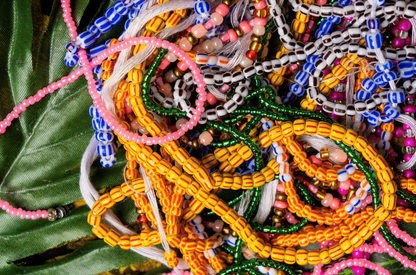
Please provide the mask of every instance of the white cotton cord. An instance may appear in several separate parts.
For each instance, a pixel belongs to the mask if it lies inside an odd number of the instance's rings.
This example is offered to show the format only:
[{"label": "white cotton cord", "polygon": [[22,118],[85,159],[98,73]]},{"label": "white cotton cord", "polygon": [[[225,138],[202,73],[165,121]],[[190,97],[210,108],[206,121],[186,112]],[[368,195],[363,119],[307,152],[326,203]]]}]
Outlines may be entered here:
[{"label": "white cotton cord", "polygon": [[[146,173],[142,166],[140,166],[140,172],[144,180],[144,182],[147,194],[147,197],[149,201],[155,216],[162,246],[167,253],[171,255],[171,250],[169,245],[166,239],[166,235],[162,222],[160,215],[157,201],[155,193],[151,182],[150,179]],[[175,267],[174,270],[176,274],[180,274],[179,269]]]},{"label": "white cotton cord", "polygon": [[223,66],[224,69],[230,70],[237,66],[241,61],[245,55],[246,52],[248,47],[251,42],[251,40],[250,38],[253,31],[248,32],[241,41],[241,43],[237,50],[233,55],[233,56],[229,61],[227,65]]},{"label": "white cotton cord", "polygon": [[[79,181],[81,193],[87,205],[91,208],[95,201],[99,199],[100,196],[90,181],[89,177],[91,166],[94,161],[98,156],[96,149],[98,143],[95,138],[95,135],[93,135],[87,148],[83,155],[81,163],[80,172],[80,181]],[[134,231],[132,231],[123,225],[119,219],[115,216],[111,209],[108,209],[103,217],[109,227],[115,229],[123,235],[128,235],[130,236],[136,234]],[[156,247],[149,247],[147,248],[143,247],[141,248],[132,248],[130,249],[145,257],[158,261],[167,266],[166,260],[164,258],[164,252],[160,249]],[[189,267],[183,259],[179,259],[178,269],[189,269]]]},{"label": "white cotton cord", "polygon": [[240,203],[238,207],[238,211],[237,211],[239,216],[244,216],[244,215],[248,208],[251,202],[251,199],[253,191],[251,190],[247,190],[243,195],[240,201]]},{"label": "white cotton cord", "polygon": [[272,180],[264,185],[262,189],[262,192],[258,209],[256,216],[254,217],[254,221],[259,223],[262,224],[266,221],[271,209],[274,205],[277,188],[277,186],[279,182],[279,180]]},{"label": "white cotton cord", "polygon": [[[354,85],[355,81],[355,76],[354,74],[352,75],[348,75],[347,79],[346,88],[346,105],[353,104]],[[346,125],[347,129],[350,129],[352,126],[353,120],[352,116],[348,116],[347,114],[346,121]]]},{"label": "white cotton cord", "polygon": [[[416,134],[416,120],[411,117],[410,116],[401,114],[398,118],[395,119],[396,121],[409,125],[413,133]],[[416,161],[416,152],[408,162],[400,163],[402,164],[397,165],[397,169],[402,170],[411,170],[414,165],[415,165]]]},{"label": "white cotton cord", "polygon": [[227,97],[226,94],[221,93],[221,92],[212,85],[207,85],[207,87],[208,91],[212,94],[219,100],[226,100]]},{"label": "white cotton cord", "polygon": [[409,21],[411,22],[412,28],[412,32],[411,45],[414,46],[416,45],[416,19],[412,17]]},{"label": "white cotton cord", "polygon": [[241,0],[235,5],[231,13],[230,20],[231,18],[231,23],[234,28],[238,26],[240,26],[239,25],[243,18],[248,4],[248,0]]},{"label": "white cotton cord", "polygon": [[327,148],[332,150],[339,149],[340,149],[340,147],[334,143],[331,139],[325,138],[318,135],[311,135],[313,136],[306,135],[304,134],[299,137],[298,141],[306,142],[307,143],[316,150],[319,151],[324,148]]}]

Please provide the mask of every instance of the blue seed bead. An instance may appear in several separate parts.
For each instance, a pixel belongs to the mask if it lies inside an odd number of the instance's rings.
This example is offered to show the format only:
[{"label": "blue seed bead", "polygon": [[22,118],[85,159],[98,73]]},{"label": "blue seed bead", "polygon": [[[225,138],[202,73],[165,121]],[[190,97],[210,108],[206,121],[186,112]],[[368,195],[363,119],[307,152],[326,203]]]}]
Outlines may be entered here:
[{"label": "blue seed bead", "polygon": [[133,0],[133,1],[136,7],[136,5],[141,5],[147,0]]},{"label": "blue seed bead", "polygon": [[385,150],[389,147],[390,143],[389,141],[381,140],[378,142],[379,148],[381,145],[381,149]]},{"label": "blue seed bead", "polygon": [[125,7],[121,1],[116,1],[114,5],[114,8],[117,13],[122,16],[123,16],[127,14],[129,9]]},{"label": "blue seed bead", "polygon": [[101,34],[101,32],[98,27],[94,25],[89,25],[91,26],[88,26],[87,30],[94,34],[95,38],[98,39],[100,38]]},{"label": "blue seed bead", "polygon": [[384,82],[383,77],[384,73],[383,72],[379,72],[377,73],[373,76],[373,78],[374,82],[378,85],[379,85],[383,83],[385,83],[385,80]]},{"label": "blue seed bead", "polygon": [[78,54],[73,54],[69,52],[68,51],[65,55],[64,61],[66,66],[71,67],[75,66],[78,63],[79,59],[77,55]]},{"label": "blue seed bead", "polygon": [[298,83],[292,83],[289,87],[290,91],[297,95],[298,96],[302,96],[305,92],[305,90],[303,86]]},{"label": "blue seed bead", "polygon": [[127,8],[129,8],[133,6],[134,5],[134,1],[132,0],[123,0],[121,1],[123,5]]},{"label": "blue seed bead", "polygon": [[96,131],[95,133],[95,137],[97,141],[102,142],[109,142],[113,141],[114,137],[114,134],[111,132],[106,132]]},{"label": "blue seed bead", "polygon": [[305,71],[301,70],[303,71],[299,71],[296,75],[294,80],[301,85],[304,86],[308,84],[309,74]]},{"label": "blue seed bead", "polygon": [[373,80],[369,78],[365,78],[362,83],[361,85],[363,89],[371,93],[374,93],[377,89],[377,85]]},{"label": "blue seed bead", "polygon": [[320,26],[320,31],[321,29],[324,35],[329,33],[333,30],[334,26],[334,23],[330,22],[328,19],[324,19],[324,20]]},{"label": "blue seed bead", "polygon": [[380,31],[381,30],[375,30],[374,32],[372,31],[368,31],[365,37],[366,43],[368,48],[371,49],[380,49],[383,43],[383,37]]},{"label": "blue seed bead", "polygon": [[333,15],[328,18],[328,19],[331,23],[335,24],[339,24],[341,22],[342,18],[340,17],[338,17]]},{"label": "blue seed bead", "polygon": [[[98,45],[90,49],[90,54],[92,58],[94,58],[98,56],[98,54],[105,50],[106,48],[104,44],[99,44],[101,45]],[[93,69],[93,72],[95,68],[100,67],[101,69],[101,66],[98,66]]]},{"label": "blue seed bead", "polygon": [[380,113],[377,111],[372,111],[369,115],[367,120],[370,125],[374,127],[377,127],[380,123]]},{"label": "blue seed bead", "polygon": [[246,165],[248,169],[253,170],[255,169],[255,161],[254,157],[252,158],[251,159],[247,161]]},{"label": "blue seed bead", "polygon": [[112,7],[106,11],[105,16],[110,22],[112,25],[116,25],[121,22],[122,18],[122,16],[116,12],[116,10]]},{"label": "blue seed bead", "polygon": [[94,21],[94,25],[102,32],[100,33],[106,33],[112,29],[112,25],[110,21],[104,16],[101,16]]},{"label": "blue seed bead", "polygon": [[347,6],[351,4],[351,0],[342,0],[338,1],[339,4],[345,7],[346,6]]},{"label": "blue seed bead", "polygon": [[99,130],[104,131],[111,131],[111,127],[107,125],[103,118],[101,117],[100,116],[99,126]]},{"label": "blue seed bead", "polygon": [[96,73],[94,74],[100,75],[103,71],[102,67],[100,66],[102,65],[99,65],[97,66],[92,69],[93,73]]},{"label": "blue seed bead", "polygon": [[303,70],[309,74],[311,74],[311,73],[315,68],[314,64],[308,62],[304,64],[303,69]]},{"label": "blue seed bead", "polygon": [[405,94],[404,92],[399,90],[400,91],[390,91],[388,94],[388,99],[390,103],[399,104],[404,102],[405,100]]},{"label": "blue seed bead", "polygon": [[311,56],[307,56],[306,61],[309,63],[315,64],[316,62],[320,57],[320,55],[309,55]]},{"label": "blue seed bead", "polygon": [[89,113],[92,118],[101,118],[101,117],[98,111],[94,105],[91,105],[89,108]]},{"label": "blue seed bead", "polygon": [[131,19],[127,19],[129,20],[126,20],[124,25],[124,29],[127,30],[130,25],[130,24],[132,20]]},{"label": "blue seed bead", "polygon": [[324,35],[323,31],[320,29],[318,29],[315,34],[315,37],[318,39],[323,37]]},{"label": "blue seed bead", "polygon": [[67,51],[73,54],[76,54],[78,51],[78,47],[71,42],[67,44],[66,47],[65,47]]},{"label": "blue seed bead", "polygon": [[114,165],[117,159],[117,158],[116,154],[113,154],[107,157],[103,157],[103,155],[100,159],[100,162],[103,167],[108,168]]},{"label": "blue seed bead", "polygon": [[356,93],[356,98],[359,100],[364,101],[371,98],[371,93],[362,89],[359,89]]},{"label": "blue seed bead", "polygon": [[414,59],[413,61],[412,59],[413,69],[414,67],[414,72],[412,73],[416,74],[416,59]]},{"label": "blue seed bead", "polygon": [[389,117],[388,118],[387,114],[384,112],[380,114],[380,120],[384,123],[389,123],[393,121],[394,120]]},{"label": "blue seed bead", "polygon": [[397,118],[400,114],[400,108],[394,107],[389,103],[388,102],[385,106],[384,111],[388,117],[388,118],[393,119]]},{"label": "blue seed bead", "polygon": [[244,170],[244,169],[243,165],[240,165],[240,166],[236,168],[235,173],[236,173],[240,175],[241,175],[241,174]]},{"label": "blue seed bead", "polygon": [[363,118],[366,117],[364,118],[368,118],[370,114],[368,111],[364,111],[366,112],[362,113]]},{"label": "blue seed bead", "polygon": [[128,13],[128,19],[134,20],[132,19],[134,19],[139,15],[140,11],[141,10],[135,9],[130,9]]},{"label": "blue seed bead", "polygon": [[388,72],[383,74],[383,81],[386,82],[393,81],[397,79],[398,77],[398,75],[396,71],[390,71]]},{"label": "blue seed bead", "polygon": [[80,47],[84,48],[88,48],[92,46],[96,40],[95,35],[89,31],[84,31],[77,36],[77,40],[76,42]]},{"label": "blue seed bead", "polygon": [[367,23],[367,27],[370,29],[380,29],[380,22],[379,20],[375,18],[376,19],[368,19],[366,23]]},{"label": "blue seed bead", "polygon": [[413,64],[411,61],[407,60],[403,60],[398,63],[398,66],[397,66],[400,73],[400,77],[403,79],[410,79],[414,74],[414,69]]},{"label": "blue seed bead", "polygon": [[379,72],[384,72],[384,70],[389,70],[393,68],[394,66],[394,64],[392,60],[387,60],[385,64],[382,64],[378,63],[376,67],[376,70]]},{"label": "blue seed bead", "polygon": [[142,10],[142,9],[144,5],[143,6],[144,2],[144,1],[145,0],[141,1],[135,4],[134,5],[132,8],[139,11]]},{"label": "blue seed bead", "polygon": [[376,4],[376,6],[381,6],[379,7],[384,6],[385,2],[385,0],[376,0],[374,1]]},{"label": "blue seed bead", "polygon": [[101,157],[106,157],[110,156],[114,154],[115,150],[114,144],[110,143],[108,144],[101,144],[97,146],[97,151],[98,155],[103,156]]},{"label": "blue seed bead", "polygon": [[262,80],[265,86],[269,86],[270,83],[269,82],[267,78],[263,78]]},{"label": "blue seed bead", "polygon": [[198,1],[200,2],[195,2],[194,6],[195,12],[199,15],[206,13],[208,13],[210,10],[210,4],[208,2],[204,1]]},{"label": "blue seed bead", "polygon": [[[269,120],[270,121],[265,122],[262,126],[262,128],[266,128],[264,129],[269,130],[274,126],[274,123],[273,122]],[[268,152],[270,148],[264,148],[262,149],[267,149],[266,152]]]},{"label": "blue seed bead", "polygon": [[[203,14],[198,16],[195,20],[195,24],[202,24],[209,20],[210,18],[210,14],[205,13]],[[211,28],[212,32],[216,33],[215,30],[216,29]]]}]

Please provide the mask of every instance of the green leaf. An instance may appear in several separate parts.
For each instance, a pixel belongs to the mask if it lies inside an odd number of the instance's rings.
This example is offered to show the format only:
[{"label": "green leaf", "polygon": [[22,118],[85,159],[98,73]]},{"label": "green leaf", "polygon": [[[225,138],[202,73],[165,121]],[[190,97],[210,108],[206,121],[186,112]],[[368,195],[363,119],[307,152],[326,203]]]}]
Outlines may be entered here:
[{"label": "green leaf", "polygon": [[10,266],[4,269],[2,274],[29,274],[38,275],[61,274],[82,274],[86,275],[90,274],[94,274],[120,268],[120,267],[148,260],[148,259],[132,251],[123,251],[119,246],[115,247],[111,247],[102,241],[98,240],[89,243],[62,259],[40,266],[23,267],[15,266]]}]

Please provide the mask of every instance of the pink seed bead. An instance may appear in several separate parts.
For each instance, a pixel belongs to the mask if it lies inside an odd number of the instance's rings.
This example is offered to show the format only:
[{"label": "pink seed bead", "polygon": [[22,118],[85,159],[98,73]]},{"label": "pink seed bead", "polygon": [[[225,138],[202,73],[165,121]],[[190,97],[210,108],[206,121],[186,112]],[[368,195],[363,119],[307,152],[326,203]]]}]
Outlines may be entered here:
[{"label": "pink seed bead", "polygon": [[316,192],[317,194],[318,188],[317,187],[311,184],[308,186],[308,188],[311,192],[315,194]]},{"label": "pink seed bead", "polygon": [[246,21],[244,21],[240,23],[240,26],[239,26],[241,30],[245,33],[247,33],[251,31],[251,27],[249,23]]},{"label": "pink seed bead", "polygon": [[348,190],[350,188],[351,182],[349,179],[348,180],[340,182],[339,183],[339,188],[346,190]]},{"label": "pink seed bead", "polygon": [[318,159],[315,155],[311,155],[313,156],[310,156],[310,159],[312,163],[318,165],[316,166],[321,166],[322,164],[322,160]]},{"label": "pink seed bead", "polygon": [[331,209],[336,210],[339,208],[340,204],[340,200],[337,198],[333,198],[332,203],[331,201],[330,207]]},{"label": "pink seed bead", "polygon": [[224,4],[220,4],[216,9],[216,13],[217,13],[223,17],[225,17],[229,12],[229,8],[228,6]]},{"label": "pink seed bead", "polygon": [[238,37],[234,29],[229,29],[227,33],[229,36],[230,41],[233,42],[237,41]]},{"label": "pink seed bead", "polygon": [[188,66],[183,60],[181,61],[177,64],[178,69],[182,71],[183,72],[187,70],[188,68]]},{"label": "pink seed bead", "polygon": [[162,71],[163,70],[167,68],[170,64],[170,61],[166,58],[164,58],[161,63],[159,67]]},{"label": "pink seed bead", "polygon": [[229,35],[227,32],[226,34],[220,37],[220,40],[223,42],[225,42],[229,40]]},{"label": "pink seed bead", "polygon": [[274,207],[281,209],[286,209],[288,206],[287,202],[283,202],[283,201],[276,200],[274,204]]},{"label": "pink seed bead", "polygon": [[260,10],[266,8],[267,6],[266,2],[263,0],[259,2],[254,4],[254,6],[256,10]]},{"label": "pink seed bead", "polygon": [[198,24],[192,27],[192,32],[196,38],[200,38],[204,36],[205,35],[207,31],[202,24]]},{"label": "pink seed bead", "polygon": [[222,16],[219,14],[215,12],[211,14],[211,20],[213,20],[214,24],[217,25],[217,26],[222,24],[224,19],[223,16]]},{"label": "pink seed bead", "polygon": [[204,28],[207,30],[211,29],[215,24],[214,20],[212,19],[208,20],[204,25]]}]

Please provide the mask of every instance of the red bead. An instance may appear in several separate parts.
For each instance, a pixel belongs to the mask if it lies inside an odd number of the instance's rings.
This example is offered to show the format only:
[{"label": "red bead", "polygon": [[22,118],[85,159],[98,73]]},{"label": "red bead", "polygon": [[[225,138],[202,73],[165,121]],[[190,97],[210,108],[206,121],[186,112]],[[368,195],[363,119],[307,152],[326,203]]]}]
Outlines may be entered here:
[{"label": "red bead", "polygon": [[146,223],[147,221],[147,219],[145,215],[143,213],[141,216],[140,214],[137,218],[137,222],[140,223]]},{"label": "red bead", "polygon": [[253,61],[256,60],[257,56],[257,53],[255,51],[251,50],[249,50],[248,52],[247,50],[246,57]]}]

